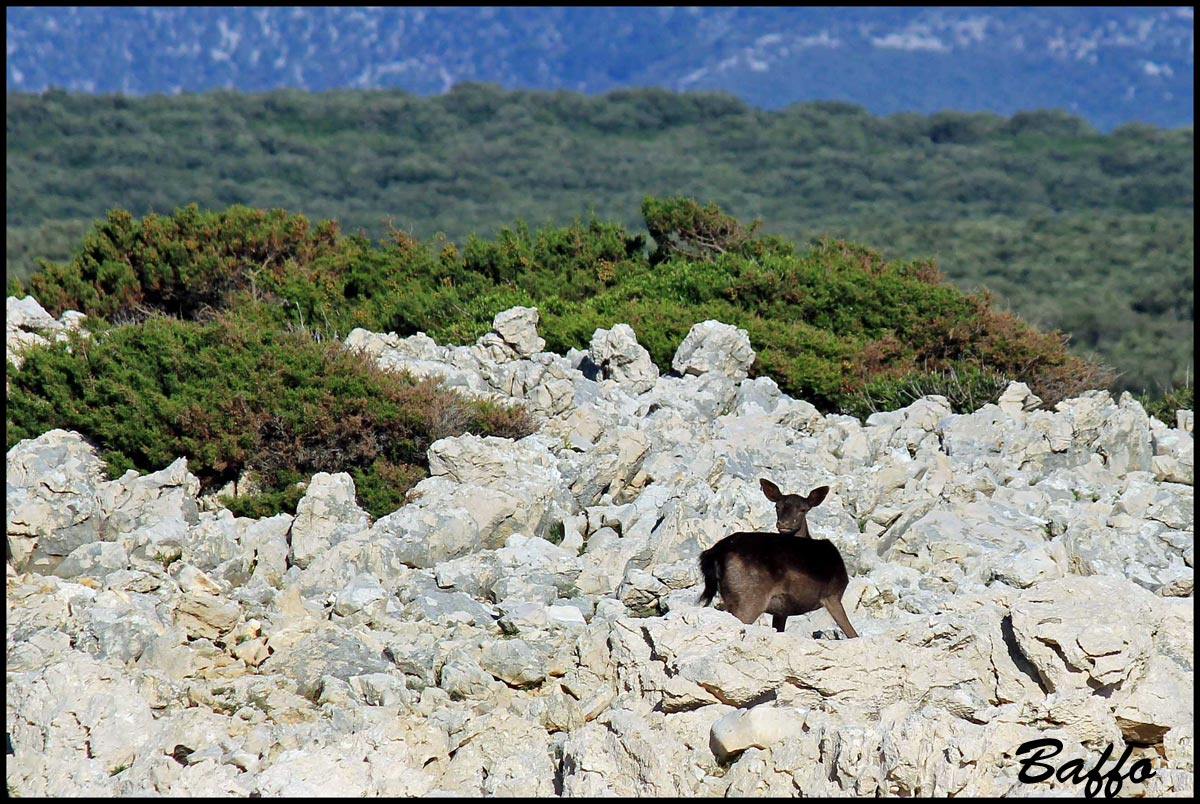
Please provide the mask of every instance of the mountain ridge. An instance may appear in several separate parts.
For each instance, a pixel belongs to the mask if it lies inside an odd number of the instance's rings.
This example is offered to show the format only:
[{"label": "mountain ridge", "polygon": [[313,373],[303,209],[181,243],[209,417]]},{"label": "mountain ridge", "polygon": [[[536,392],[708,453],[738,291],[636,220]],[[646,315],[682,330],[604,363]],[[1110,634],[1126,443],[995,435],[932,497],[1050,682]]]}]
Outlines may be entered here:
[{"label": "mountain ridge", "polygon": [[1193,123],[1193,17],[1191,8],[691,8],[107,8],[22,8],[7,9],[7,91],[38,92],[55,86],[74,92],[139,94],[189,92],[221,88],[255,91],[284,87],[321,91],[336,88],[399,88],[436,95],[463,81],[489,81],[511,88],[565,89],[594,94],[627,87],[657,86],[673,90],[725,90],[758,107],[776,108],[800,101],[829,99],[861,104],[876,114],[957,110],[1008,113],[1035,108],[1062,108],[1105,130],[1133,120],[1171,128]]}]

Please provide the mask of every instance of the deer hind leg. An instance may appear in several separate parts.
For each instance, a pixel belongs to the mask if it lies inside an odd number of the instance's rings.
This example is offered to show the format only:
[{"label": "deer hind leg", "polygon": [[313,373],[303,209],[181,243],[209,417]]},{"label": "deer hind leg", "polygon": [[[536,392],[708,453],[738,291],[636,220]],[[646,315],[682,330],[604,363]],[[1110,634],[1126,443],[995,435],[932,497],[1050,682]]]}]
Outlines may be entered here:
[{"label": "deer hind leg", "polygon": [[766,610],[769,601],[765,595],[726,593],[722,592],[722,597],[726,609],[745,624],[753,624]]},{"label": "deer hind leg", "polygon": [[832,595],[824,598],[820,601],[824,607],[829,613],[848,638],[854,638],[858,636],[855,630],[851,624],[841,602],[840,592],[837,596]]}]

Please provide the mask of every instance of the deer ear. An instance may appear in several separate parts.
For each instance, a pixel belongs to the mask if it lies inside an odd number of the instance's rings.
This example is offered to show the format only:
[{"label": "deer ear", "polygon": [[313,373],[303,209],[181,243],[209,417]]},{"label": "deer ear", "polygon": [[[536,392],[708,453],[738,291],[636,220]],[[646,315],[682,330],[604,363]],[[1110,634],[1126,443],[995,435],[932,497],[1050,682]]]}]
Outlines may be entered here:
[{"label": "deer ear", "polygon": [[777,502],[782,499],[783,495],[779,488],[772,482],[762,477],[760,484],[763,492],[767,499],[773,502]]},{"label": "deer ear", "polygon": [[830,487],[828,486],[822,486],[812,491],[808,496],[807,500],[810,507],[815,507],[821,504],[828,494]]}]

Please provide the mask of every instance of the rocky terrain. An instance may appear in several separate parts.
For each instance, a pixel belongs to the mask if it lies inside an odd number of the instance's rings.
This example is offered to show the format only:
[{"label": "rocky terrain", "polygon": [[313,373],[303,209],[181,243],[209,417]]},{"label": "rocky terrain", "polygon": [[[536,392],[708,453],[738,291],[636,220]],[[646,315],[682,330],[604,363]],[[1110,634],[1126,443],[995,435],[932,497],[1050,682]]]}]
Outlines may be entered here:
[{"label": "rocky terrain", "polygon": [[[1106,772],[1127,747],[1155,773],[1120,794],[1190,796],[1193,791],[1193,413],[1180,410],[1173,428],[1148,417],[1136,400],[1094,391],[1047,410],[1019,383],[973,414],[956,416],[937,395],[860,422],[782,395],[770,377],[747,378],[755,354],[744,332],[715,321],[696,323],[662,376],[627,325],[596,331],[587,352],[545,353],[533,308],[497,314],[493,331],[471,346],[442,347],[427,337],[353,331],[344,342],[387,367],[443,376],[453,387],[526,404],[543,422],[540,432],[518,441],[469,435],[439,440],[429,450],[430,473],[400,509],[373,522],[358,506],[348,474],[315,474],[294,516],[236,518],[200,490],[183,457],[153,473],[108,479],[95,449],[76,434],[56,429],[7,452],[6,726],[14,752],[6,759],[8,791],[20,795],[982,795],[1083,794],[1075,780],[1023,783],[1018,748],[1040,737],[1063,743],[1055,767],[1079,758],[1089,770],[1111,745]],[[824,611],[789,619],[786,634],[698,604],[699,552],[733,530],[774,529],[774,509],[758,488],[762,476],[798,494],[827,483],[832,493],[808,518],[814,535],[837,543],[852,576],[844,604],[861,638],[844,640]],[[29,300],[9,299],[8,350],[78,323],[77,315],[55,321]]]}]

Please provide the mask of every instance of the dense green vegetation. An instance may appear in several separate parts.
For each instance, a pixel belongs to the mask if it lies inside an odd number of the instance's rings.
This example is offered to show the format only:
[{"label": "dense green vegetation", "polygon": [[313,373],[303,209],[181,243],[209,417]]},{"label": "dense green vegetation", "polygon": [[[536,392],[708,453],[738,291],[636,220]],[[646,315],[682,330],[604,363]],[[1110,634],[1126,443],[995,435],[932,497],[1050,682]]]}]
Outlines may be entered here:
[{"label": "dense green vegetation", "polygon": [[8,446],[57,427],[75,430],[96,443],[113,477],[130,468],[153,472],[183,454],[207,492],[250,472],[261,491],[225,500],[237,514],[258,516],[293,509],[302,492],[294,485],[317,471],[351,471],[361,503],[376,517],[398,508],[406,490],[427,474],[426,449],[434,439],[467,431],[519,438],[534,430],[524,411],[466,399],[434,382],[381,371],[371,361],[304,332],[279,330],[249,308],[237,315],[219,314],[207,321],[188,321],[152,314],[140,323],[112,326],[94,321],[94,337],[75,337],[68,343],[29,351],[19,372],[10,372],[6,416]]},{"label": "dense green vegetation", "polygon": [[[886,261],[873,250],[828,239],[801,254],[778,236],[757,234],[760,224],[744,225],[712,204],[702,206],[689,198],[645,198],[641,209],[656,246],[650,251],[645,237],[599,219],[531,231],[522,223],[502,229],[494,241],[470,237],[460,250],[446,239],[421,242],[401,231],[377,247],[362,235],[343,236],[330,220],[313,226],[304,216],[239,207],[208,213],[190,205],[167,217],[114,210],[87,235],[71,262],[47,264],[29,279],[28,290],[55,315],[72,308],[101,320],[135,323],[167,314],[186,322],[235,317],[267,332],[309,326],[332,338],[357,326],[409,334],[423,330],[442,342],[468,342],[489,330],[494,312],[518,304],[538,306],[548,349],[585,348],[596,328],[629,322],[661,370],[668,371],[673,353],[693,323],[711,317],[746,328],[758,352],[755,370],[773,376],[784,390],[824,408],[862,414],[883,405],[902,404],[916,381],[932,393],[953,386],[960,409],[994,397],[1006,378],[1022,379],[1049,403],[1111,379],[1102,368],[1068,354],[1059,335],[1039,333],[1012,315],[993,311],[985,298],[965,294],[945,282],[930,262]],[[188,365],[182,369],[208,378],[216,368]],[[10,293],[25,293],[23,282],[12,280]],[[167,370],[156,364],[151,377]]]},{"label": "dense green vegetation", "polygon": [[[760,218],[763,231],[804,245],[827,236],[869,244],[890,260],[932,259],[963,289],[990,288],[994,303],[1044,328],[1068,332],[1077,355],[1094,354],[1121,372],[1113,388],[1161,393],[1190,376],[1193,359],[1193,132],[1131,124],[1101,135],[1080,118],[1056,111],[1022,112],[1007,118],[984,113],[872,116],[859,107],[833,102],[799,104],[777,111],[756,110],[728,95],[627,89],[594,98],[567,92],[504,91],[490,85],[468,84],[428,99],[398,91],[229,93],[143,97],[8,94],[7,274],[28,277],[37,256],[66,261],[91,220],[118,206],[140,215],[196,202],[203,208],[286,207],[382,238],[390,226],[424,242],[440,232],[461,245],[472,232],[488,237],[513,220],[560,227],[593,213],[637,233],[644,224],[637,214],[644,193],[712,200],[738,219]],[[647,315],[634,304],[627,316]]]}]

